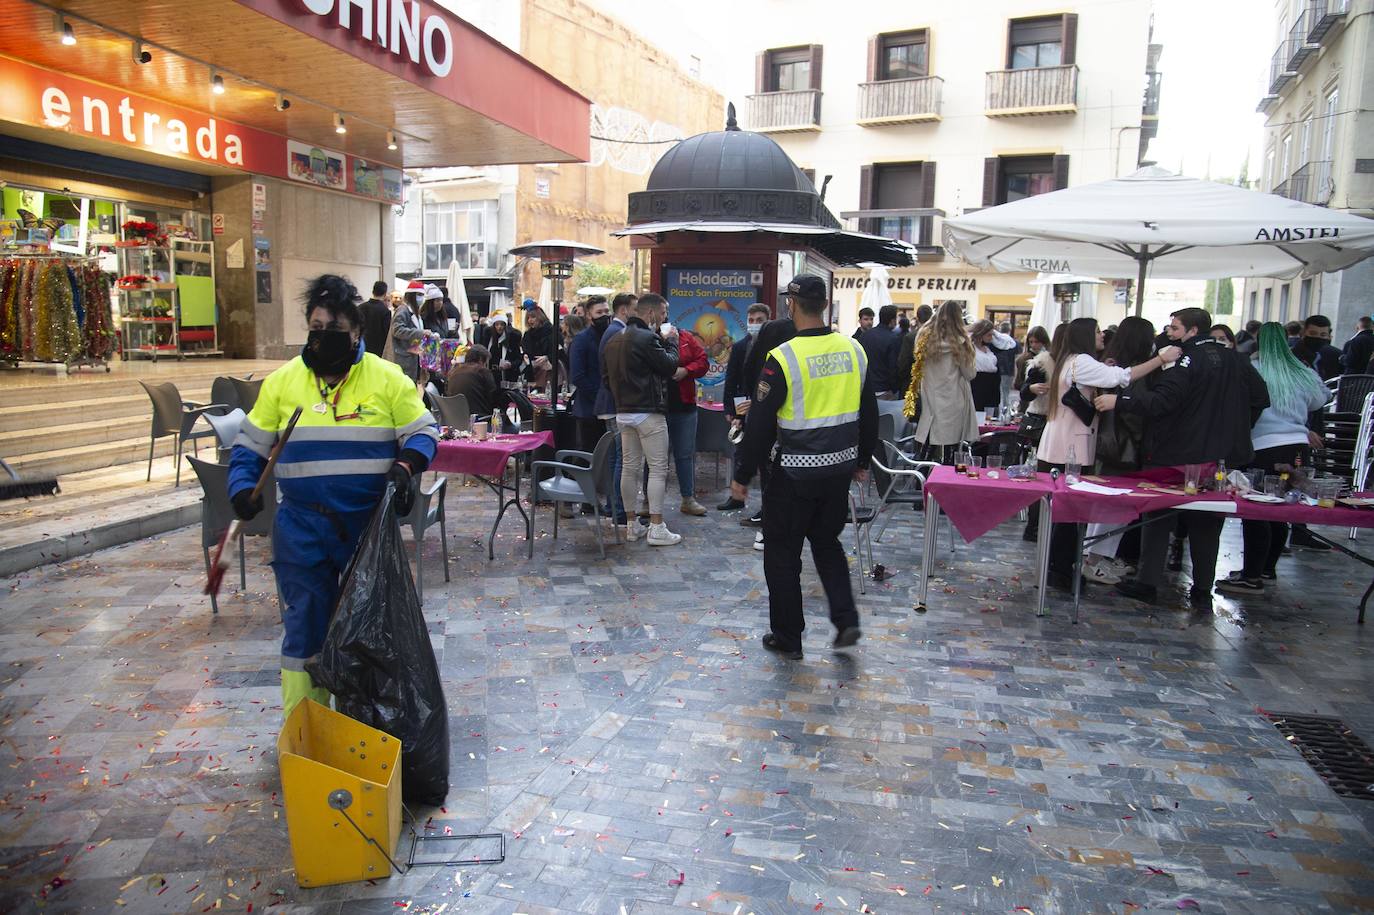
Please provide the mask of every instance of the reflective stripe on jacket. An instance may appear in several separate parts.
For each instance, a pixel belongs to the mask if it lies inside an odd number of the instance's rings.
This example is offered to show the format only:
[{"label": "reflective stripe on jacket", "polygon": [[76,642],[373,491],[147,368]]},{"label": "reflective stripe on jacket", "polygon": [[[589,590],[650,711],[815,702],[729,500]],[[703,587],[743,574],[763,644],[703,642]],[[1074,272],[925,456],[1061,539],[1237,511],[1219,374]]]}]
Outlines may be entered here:
[{"label": "reflective stripe on jacket", "polygon": [[781,366],[789,396],[777,414],[779,465],[793,477],[817,477],[852,473],[857,465],[860,401],[868,366],[865,350],[854,340],[835,333],[816,336],[798,336],[774,349],[769,355]]}]

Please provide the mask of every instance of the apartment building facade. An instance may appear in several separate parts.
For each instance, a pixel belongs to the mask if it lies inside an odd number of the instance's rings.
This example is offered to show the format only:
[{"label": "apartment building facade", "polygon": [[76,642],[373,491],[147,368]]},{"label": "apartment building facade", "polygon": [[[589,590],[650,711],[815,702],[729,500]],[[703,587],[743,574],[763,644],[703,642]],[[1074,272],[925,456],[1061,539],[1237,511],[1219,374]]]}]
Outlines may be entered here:
[{"label": "apartment building facade", "polygon": [[550,74],[560,74],[567,84],[591,100],[591,155],[588,163],[507,165],[482,168],[432,169],[408,173],[408,204],[396,220],[397,273],[401,276],[444,277],[454,259],[463,267],[468,298],[485,314],[489,287],[503,287],[512,296],[537,295],[540,284],[537,263],[522,263],[508,254],[510,247],[545,238],[568,238],[606,248],[600,262],[630,265],[629,241],[608,234],[624,225],[628,194],[642,189],[654,162],[675,140],[720,127],[724,120],[724,100],[720,93],[690,75],[671,55],[654,46],[617,19],[580,0],[450,0],[449,7]]},{"label": "apartment building facade", "polygon": [[[946,255],[939,244],[942,217],[1134,172],[1157,128],[1160,46],[1151,44],[1150,0],[1083,1],[1059,8],[1025,0],[996,0],[950,7],[934,4],[858,4],[852,15],[828,3],[797,0],[781,15],[768,3],[732,33],[751,37],[753,72],[732,71],[730,98],[746,95],[744,127],[772,135],[825,193],[826,204],[853,228],[907,240],[919,249],[917,266],[890,271],[893,302],[907,310],[952,298],[964,300],[969,316],[999,319],[1028,316],[1034,274],[999,274],[971,268]],[[863,270],[840,270],[835,277],[841,327],[854,325],[867,276]],[[1103,294],[1098,315],[1111,321],[1125,311]]]},{"label": "apartment building facade", "polygon": [[[1303,202],[1374,217],[1374,64],[1374,0],[1277,0],[1273,6],[1275,50],[1263,80],[1258,111],[1265,115],[1263,169],[1260,189]],[[1374,313],[1374,264],[1367,260],[1344,271],[1283,280],[1261,278],[1245,280],[1241,297],[1245,319],[1289,321],[1320,313],[1332,319],[1338,341],[1352,334],[1356,318]]]}]

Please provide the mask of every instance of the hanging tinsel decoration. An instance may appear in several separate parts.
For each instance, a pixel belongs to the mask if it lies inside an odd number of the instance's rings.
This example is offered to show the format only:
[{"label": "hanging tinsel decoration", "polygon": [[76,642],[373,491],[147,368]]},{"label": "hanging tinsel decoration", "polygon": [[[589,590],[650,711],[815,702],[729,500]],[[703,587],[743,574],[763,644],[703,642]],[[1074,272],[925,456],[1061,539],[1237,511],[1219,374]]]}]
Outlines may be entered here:
[{"label": "hanging tinsel decoration", "polygon": [[75,318],[72,288],[65,264],[60,261],[52,261],[43,265],[37,286],[34,345],[34,356],[38,361],[67,362],[77,353],[81,341]]},{"label": "hanging tinsel decoration", "polygon": [[115,335],[112,328],[109,281],[107,277],[97,266],[88,265],[82,270],[83,298],[85,305],[85,323],[83,327],[83,352],[88,358],[99,359],[107,358],[113,352]]},{"label": "hanging tinsel decoration", "polygon": [[934,332],[918,332],[914,345],[911,381],[905,394],[904,403],[904,414],[909,421],[916,421],[923,371],[929,342],[934,336]]},{"label": "hanging tinsel decoration", "polygon": [[16,306],[20,281],[20,266],[18,261],[6,261],[0,264],[0,355],[17,361],[19,355],[18,346],[18,326]]}]

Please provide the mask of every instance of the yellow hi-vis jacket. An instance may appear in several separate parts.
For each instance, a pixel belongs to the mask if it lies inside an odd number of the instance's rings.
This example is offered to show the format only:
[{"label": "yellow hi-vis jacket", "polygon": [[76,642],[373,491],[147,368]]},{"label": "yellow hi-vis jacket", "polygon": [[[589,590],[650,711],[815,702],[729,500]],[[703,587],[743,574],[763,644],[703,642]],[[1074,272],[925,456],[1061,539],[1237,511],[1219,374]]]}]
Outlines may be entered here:
[{"label": "yellow hi-vis jacket", "polygon": [[866,378],[867,357],[859,342],[834,332],[815,336],[798,336],[771,351],[770,355],[781,368],[787,385],[788,397],[777,415],[779,464],[788,475],[797,478],[819,477],[853,473],[857,466],[860,400]]}]

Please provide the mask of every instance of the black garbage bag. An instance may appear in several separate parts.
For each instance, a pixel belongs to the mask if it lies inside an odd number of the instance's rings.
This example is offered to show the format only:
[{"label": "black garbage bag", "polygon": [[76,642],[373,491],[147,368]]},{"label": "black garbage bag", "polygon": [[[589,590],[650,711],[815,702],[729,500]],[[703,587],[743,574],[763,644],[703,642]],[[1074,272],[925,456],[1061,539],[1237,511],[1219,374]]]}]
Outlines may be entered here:
[{"label": "black garbage bag", "polygon": [[399,523],[393,504],[393,486],[389,486],[364,533],[347,571],[321,653],[305,665],[315,684],[335,695],[336,710],[402,741],[402,786],[404,799],[411,804],[435,806],[443,802],[449,790],[449,742],[447,709],[438,667],[401,539]]}]

